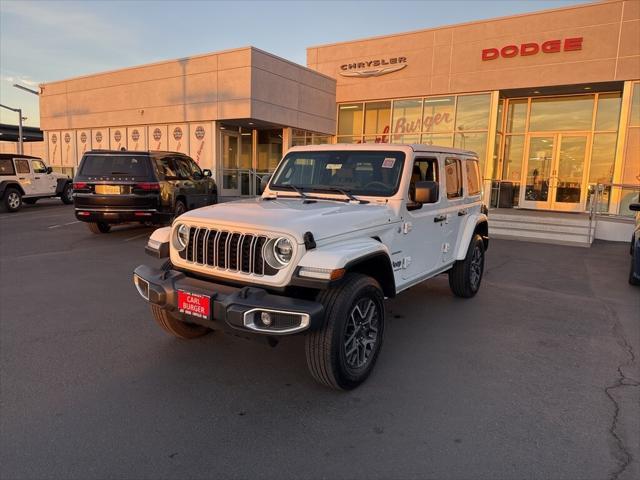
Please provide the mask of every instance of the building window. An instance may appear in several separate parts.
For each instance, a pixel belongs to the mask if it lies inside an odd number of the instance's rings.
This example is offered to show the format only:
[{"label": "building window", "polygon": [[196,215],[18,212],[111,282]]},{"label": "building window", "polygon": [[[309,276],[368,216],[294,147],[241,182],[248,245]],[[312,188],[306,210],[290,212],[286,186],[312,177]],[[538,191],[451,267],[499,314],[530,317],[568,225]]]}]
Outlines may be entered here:
[{"label": "building window", "polygon": [[363,103],[358,103],[356,104],[344,104],[339,106],[338,117],[338,136],[348,136],[361,135],[363,126]]},{"label": "building window", "polygon": [[323,144],[327,144],[331,143],[331,135],[322,134],[304,130],[298,129],[292,129],[292,146],[317,145]]},{"label": "building window", "polygon": [[529,122],[529,131],[563,131],[561,130],[586,131],[592,129],[592,123],[594,103],[594,95],[582,95],[578,96],[536,98],[531,99],[531,110]]},{"label": "building window", "polygon": [[625,150],[622,179],[622,184],[635,185],[637,188],[623,188],[621,194],[619,213],[623,215],[627,215],[631,216],[634,212],[629,210],[629,204],[640,201],[638,190],[640,186],[640,82],[634,82],[633,87],[632,96]]},{"label": "building window", "polygon": [[389,127],[391,115],[391,101],[385,101],[383,102],[369,102],[365,104],[364,125],[364,134],[369,138],[364,142],[383,143],[389,143]]}]

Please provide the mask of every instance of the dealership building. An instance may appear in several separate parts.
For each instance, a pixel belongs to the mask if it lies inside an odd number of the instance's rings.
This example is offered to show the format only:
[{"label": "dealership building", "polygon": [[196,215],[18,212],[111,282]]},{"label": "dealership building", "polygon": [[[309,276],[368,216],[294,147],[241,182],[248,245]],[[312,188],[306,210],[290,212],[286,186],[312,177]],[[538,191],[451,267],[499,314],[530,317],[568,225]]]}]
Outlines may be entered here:
[{"label": "dealership building", "polygon": [[307,66],[301,66],[253,47],[195,56],[41,84],[40,111],[48,159],[58,169],[72,171],[86,150],[102,148],[137,150],[146,149],[180,151],[191,155],[204,168],[213,169],[222,196],[255,195],[259,178],[273,169],[281,156],[290,146],[327,143],[419,143],[458,147],[479,153],[487,198],[494,206],[565,212],[587,212],[599,184],[599,209],[613,213],[621,212],[636,194],[640,181],[640,1],[612,0],[507,17],[307,48]]}]

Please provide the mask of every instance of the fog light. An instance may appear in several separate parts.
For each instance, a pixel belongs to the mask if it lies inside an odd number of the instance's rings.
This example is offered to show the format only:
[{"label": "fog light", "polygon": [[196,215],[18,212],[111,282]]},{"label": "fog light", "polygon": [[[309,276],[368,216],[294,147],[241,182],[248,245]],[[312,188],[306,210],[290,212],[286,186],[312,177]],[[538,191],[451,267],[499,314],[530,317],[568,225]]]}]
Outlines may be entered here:
[{"label": "fog light", "polygon": [[261,316],[260,316],[262,324],[266,326],[270,326],[272,323],[272,318],[269,312],[261,312]]}]

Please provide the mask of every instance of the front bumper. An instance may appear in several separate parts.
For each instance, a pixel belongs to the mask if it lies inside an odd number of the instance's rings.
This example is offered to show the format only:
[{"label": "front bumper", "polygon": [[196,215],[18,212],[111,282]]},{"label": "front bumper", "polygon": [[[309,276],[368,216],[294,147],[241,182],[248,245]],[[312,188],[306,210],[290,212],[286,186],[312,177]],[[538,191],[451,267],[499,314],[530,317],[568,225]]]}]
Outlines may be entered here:
[{"label": "front bumper", "polygon": [[[183,273],[175,270],[166,271],[141,264],[134,271],[134,283],[140,295],[148,302],[168,311],[177,318],[188,323],[194,323],[214,329],[224,329],[228,327],[248,333],[272,336],[277,335],[286,335],[319,328],[324,320],[324,307],[319,302],[271,294],[262,288],[248,287],[234,287],[188,277]],[[192,294],[210,296],[210,309],[206,319],[179,312],[178,304],[178,290]],[[263,323],[261,316],[262,312],[267,312],[274,321],[269,327]]]}]

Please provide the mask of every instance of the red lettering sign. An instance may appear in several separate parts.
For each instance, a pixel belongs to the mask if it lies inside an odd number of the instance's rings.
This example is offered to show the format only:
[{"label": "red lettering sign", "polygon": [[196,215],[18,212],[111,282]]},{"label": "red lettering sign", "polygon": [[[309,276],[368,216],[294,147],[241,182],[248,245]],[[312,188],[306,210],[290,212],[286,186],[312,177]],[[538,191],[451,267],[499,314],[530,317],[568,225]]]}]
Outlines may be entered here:
[{"label": "red lettering sign", "polygon": [[494,60],[500,57],[505,58],[512,58],[518,56],[528,56],[535,55],[539,53],[557,53],[565,50],[565,52],[582,50],[583,37],[575,37],[573,38],[567,38],[563,40],[557,39],[545,41],[541,44],[533,42],[525,43],[518,45],[506,45],[500,49],[496,48],[489,48],[483,49],[481,57],[482,61]]}]

